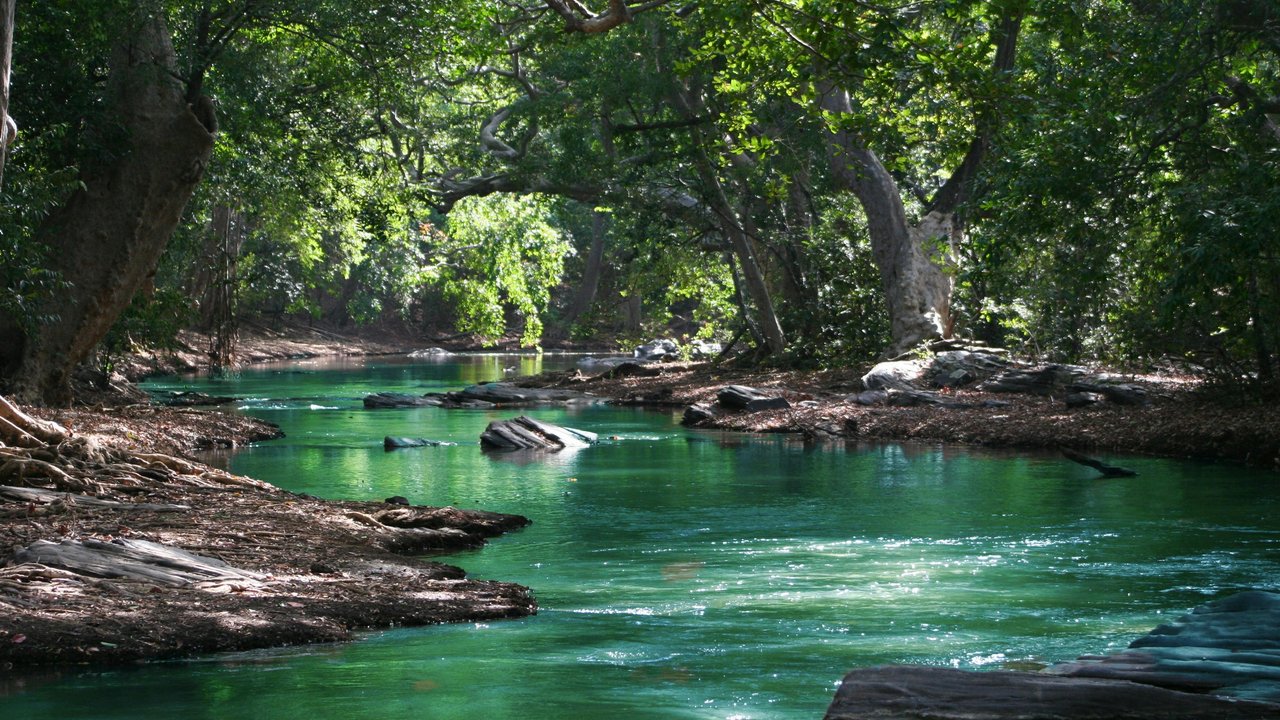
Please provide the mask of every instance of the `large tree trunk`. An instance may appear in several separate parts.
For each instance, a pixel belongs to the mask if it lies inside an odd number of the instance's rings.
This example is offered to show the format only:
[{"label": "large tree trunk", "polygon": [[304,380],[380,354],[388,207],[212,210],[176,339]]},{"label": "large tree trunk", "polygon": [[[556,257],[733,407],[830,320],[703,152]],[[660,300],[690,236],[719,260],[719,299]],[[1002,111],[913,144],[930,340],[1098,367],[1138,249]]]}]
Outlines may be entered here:
[{"label": "large tree trunk", "polygon": [[[949,247],[955,231],[954,214],[950,212],[930,212],[915,226],[908,221],[898,185],[874,152],[864,146],[853,133],[842,129],[829,133],[829,158],[835,180],[856,195],[864,209],[874,259],[880,272],[891,326],[891,345],[887,354],[896,355],[926,340],[944,337],[950,328],[950,300],[953,282],[942,266],[945,257],[935,252],[935,248]],[[849,93],[839,88],[824,88],[820,103],[824,110],[841,114],[852,113]]]},{"label": "large tree trunk", "polygon": [[586,260],[581,281],[571,301],[564,311],[554,335],[560,338],[567,337],[572,326],[594,304],[603,272],[607,233],[607,214],[593,210],[592,217],[592,242]]},{"label": "large tree trunk", "polygon": [[27,400],[62,405],[71,401],[69,377],[118,318],[156,265],[208,163],[216,127],[211,104],[203,96],[189,106],[184,86],[175,79],[176,60],[165,21],[158,15],[137,20],[113,51],[105,99],[125,133],[114,157],[98,170],[84,174],[82,187],[41,227],[38,238],[47,244],[53,267],[70,286],[37,312],[58,318],[30,336],[20,337],[21,359],[13,378],[14,389]]},{"label": "large tree trunk", "polygon": [[0,0],[0,189],[3,189],[3,174],[8,146],[16,135],[16,125],[8,115],[10,76],[16,0]]}]

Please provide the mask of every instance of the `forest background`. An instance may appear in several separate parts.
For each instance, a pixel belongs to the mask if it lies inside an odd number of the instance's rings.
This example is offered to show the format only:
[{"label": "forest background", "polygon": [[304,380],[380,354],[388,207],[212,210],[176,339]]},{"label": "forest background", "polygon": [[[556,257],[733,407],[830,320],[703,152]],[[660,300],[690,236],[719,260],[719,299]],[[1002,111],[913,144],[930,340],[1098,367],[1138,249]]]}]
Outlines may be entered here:
[{"label": "forest background", "polygon": [[908,352],[937,337],[964,337],[1051,360],[1194,371],[1262,397],[1275,393],[1280,325],[1280,124],[1280,8],[1266,0],[920,1],[760,0],[707,3],[496,0],[442,4],[420,0],[57,0],[19,5],[0,1],[13,55],[5,60],[6,151],[0,162],[0,377],[4,391],[44,404],[66,404],[77,368],[109,369],[114,357],[196,326],[214,336],[213,364],[231,363],[238,323],[303,318],[337,327],[377,323],[427,334],[441,329],[535,345],[617,342],[666,335],[737,341],[757,360],[792,366],[854,365]]}]

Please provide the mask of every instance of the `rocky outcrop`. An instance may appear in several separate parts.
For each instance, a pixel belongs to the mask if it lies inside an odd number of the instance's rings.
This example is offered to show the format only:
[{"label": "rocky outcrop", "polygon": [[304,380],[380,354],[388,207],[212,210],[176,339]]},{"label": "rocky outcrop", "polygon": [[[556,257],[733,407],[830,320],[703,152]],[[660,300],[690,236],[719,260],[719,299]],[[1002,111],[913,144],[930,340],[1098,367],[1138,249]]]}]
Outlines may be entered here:
[{"label": "rocky outcrop", "polygon": [[1171,624],[1162,625],[1134,641],[1126,650],[1107,656],[1086,656],[1036,672],[971,672],[945,668],[898,666],[854,670],[844,679],[826,716],[827,720],[921,719],[940,720],[1217,720],[1280,718],[1280,592],[1247,591],[1203,605]]},{"label": "rocky outcrop", "polygon": [[[1172,623],[1160,626],[1131,643],[1126,650],[1108,656],[1084,656],[1073,662],[1052,666],[1046,671],[1067,677],[1121,679],[1191,692],[1202,692],[1280,703],[1280,593],[1250,590],[1199,607]],[[1271,717],[1280,717],[1280,706],[1276,706]]]},{"label": "rocky outcrop", "polygon": [[480,436],[480,441],[483,448],[493,450],[545,450],[554,451],[586,447],[597,442],[597,435],[590,432],[543,423],[527,416],[522,416],[509,420],[491,422]]},{"label": "rocky outcrop", "polygon": [[824,720],[1274,720],[1280,712],[1280,706],[1194,694],[1117,680],[1079,679],[1028,672],[974,672],[938,667],[890,666],[855,670],[844,677]]}]

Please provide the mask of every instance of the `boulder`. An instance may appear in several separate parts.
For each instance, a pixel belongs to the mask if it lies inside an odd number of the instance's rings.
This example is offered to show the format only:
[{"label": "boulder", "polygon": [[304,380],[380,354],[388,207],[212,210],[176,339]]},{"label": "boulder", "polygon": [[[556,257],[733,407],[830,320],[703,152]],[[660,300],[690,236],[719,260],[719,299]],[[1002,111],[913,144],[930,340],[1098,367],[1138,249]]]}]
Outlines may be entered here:
[{"label": "boulder", "polygon": [[719,356],[724,350],[722,343],[694,339],[689,343],[692,358],[701,360],[706,359],[711,359]]},{"label": "boulder", "polygon": [[933,358],[924,374],[930,386],[937,388],[949,387],[954,388],[965,386],[981,380],[985,380],[1006,369],[1009,362],[1002,357],[988,353],[963,350],[952,350],[939,353]]},{"label": "boulder", "polygon": [[587,447],[597,441],[597,434],[541,422],[526,416],[520,416],[509,420],[490,422],[480,437],[481,444],[485,449],[502,450],[557,450]]},{"label": "boulder", "polygon": [[443,358],[453,355],[453,353],[440,347],[431,347],[410,352],[408,356],[412,358]]},{"label": "boulder", "polygon": [[717,393],[717,401],[720,406],[733,410],[744,410],[750,412],[772,409],[787,409],[792,406],[786,399],[776,395],[771,395],[754,388],[738,385],[731,385],[723,388]]},{"label": "boulder", "polygon": [[363,400],[364,408],[369,409],[398,408],[413,407],[436,406],[440,405],[440,400],[429,396],[419,396],[402,393],[381,392],[366,396]]},{"label": "boulder", "polygon": [[928,366],[924,361],[920,360],[885,361],[878,364],[862,377],[862,382],[866,390],[875,390],[896,389],[903,390],[912,389],[924,374]]},{"label": "boulder", "polygon": [[1116,404],[1138,406],[1146,405],[1150,400],[1146,388],[1133,383],[1108,381],[1104,376],[1093,376],[1072,384],[1069,389],[1075,392],[1099,395]]},{"label": "boulder", "polygon": [[675,359],[679,356],[680,347],[678,342],[673,339],[655,339],[636,348],[633,352],[633,357],[641,361],[652,362]]},{"label": "boulder", "polygon": [[824,720],[1228,720],[1258,720],[1280,718],[1280,706],[1182,692],[1116,680],[1069,678],[1040,673],[1003,671],[975,672],[939,667],[885,666],[855,670],[844,677]]},{"label": "boulder", "polygon": [[682,415],[681,425],[694,426],[717,417],[718,413],[714,406],[703,404],[694,404],[687,407]]},{"label": "boulder", "polygon": [[453,446],[457,443],[418,438],[386,436],[384,439],[384,449],[389,451],[395,449],[421,447]]},{"label": "boulder", "polygon": [[864,406],[871,406],[884,404],[888,402],[889,393],[885,390],[868,390],[847,396],[847,400],[851,401]]},{"label": "boulder", "polygon": [[1082,367],[1053,364],[1040,369],[1006,371],[981,384],[978,389],[991,392],[1016,393],[1026,393],[1040,395],[1062,394],[1071,385],[1087,375],[1087,371]]}]

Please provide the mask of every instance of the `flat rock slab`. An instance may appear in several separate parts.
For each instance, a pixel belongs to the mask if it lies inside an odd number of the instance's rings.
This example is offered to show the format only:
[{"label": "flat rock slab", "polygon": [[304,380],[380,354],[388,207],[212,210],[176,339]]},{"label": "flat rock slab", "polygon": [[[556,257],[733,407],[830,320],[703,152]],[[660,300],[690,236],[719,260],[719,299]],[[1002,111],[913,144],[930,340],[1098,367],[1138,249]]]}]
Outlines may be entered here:
[{"label": "flat rock slab", "polygon": [[480,437],[482,447],[494,450],[559,450],[586,447],[597,442],[597,434],[541,422],[526,416],[520,416],[509,420],[491,422]]},{"label": "flat rock slab", "polygon": [[755,388],[739,385],[728,385],[717,392],[717,401],[720,406],[734,410],[744,410],[751,412],[772,409],[786,409],[792,407],[785,398],[764,392]]},{"label": "flat rock slab", "polygon": [[527,406],[598,402],[599,398],[582,392],[560,388],[531,388],[519,387],[510,383],[487,383],[470,386],[459,392],[447,394],[461,399],[488,402],[498,406]]},{"label": "flat rock slab", "polygon": [[[1181,690],[1210,693],[1280,703],[1280,592],[1250,591],[1233,595],[1198,607],[1173,623],[1162,625],[1134,641],[1126,650],[1108,656],[1084,656],[1073,662],[1052,666],[1045,671],[1068,677],[1122,679]],[[1279,707],[1273,717],[1280,717]]]},{"label": "flat rock slab", "polygon": [[366,409],[374,409],[437,406],[441,403],[433,398],[402,393],[381,392],[366,396],[363,400],[363,404]]},{"label": "flat rock slab", "polygon": [[825,716],[826,720],[1274,720],[1280,716],[1280,706],[1183,692],[1122,681],[1090,678],[1072,678],[1029,672],[973,672],[948,668],[905,666],[887,666],[856,670],[847,674]]}]

